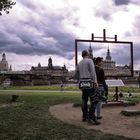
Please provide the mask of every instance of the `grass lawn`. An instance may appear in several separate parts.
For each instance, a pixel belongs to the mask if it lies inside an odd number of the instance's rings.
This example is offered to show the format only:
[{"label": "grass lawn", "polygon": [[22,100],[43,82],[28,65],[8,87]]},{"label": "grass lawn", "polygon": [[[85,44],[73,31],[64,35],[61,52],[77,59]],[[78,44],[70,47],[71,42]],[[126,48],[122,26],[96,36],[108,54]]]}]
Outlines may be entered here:
[{"label": "grass lawn", "polygon": [[3,90],[5,91],[0,91],[0,105],[7,104],[9,104],[10,99],[12,94],[14,93],[19,94],[19,98],[17,102],[24,103],[19,106],[12,106],[10,105],[6,107],[0,107],[0,140],[131,140],[128,138],[106,134],[105,134],[99,131],[91,130],[87,130],[83,128],[68,124],[67,124],[56,119],[51,116],[48,110],[49,106],[56,104],[72,102],[73,103],[80,102],[81,98],[81,94],[79,93],[67,93],[63,92],[57,93],[48,93],[42,92],[44,93],[31,92],[17,93],[14,91],[8,92],[10,91]]},{"label": "grass lawn", "polygon": [[[5,89],[9,90],[61,90],[61,89],[60,85],[56,85],[54,86],[10,86]],[[119,91],[126,92],[131,91],[129,92],[136,93],[140,93],[140,88],[138,87],[125,86],[123,87],[119,87]],[[63,90],[67,90],[71,91],[74,90],[79,91],[79,88],[76,86],[70,86],[64,85]],[[109,91],[111,92],[115,92],[115,87],[109,87]],[[2,86],[0,86],[0,90],[2,90],[5,88]]]}]

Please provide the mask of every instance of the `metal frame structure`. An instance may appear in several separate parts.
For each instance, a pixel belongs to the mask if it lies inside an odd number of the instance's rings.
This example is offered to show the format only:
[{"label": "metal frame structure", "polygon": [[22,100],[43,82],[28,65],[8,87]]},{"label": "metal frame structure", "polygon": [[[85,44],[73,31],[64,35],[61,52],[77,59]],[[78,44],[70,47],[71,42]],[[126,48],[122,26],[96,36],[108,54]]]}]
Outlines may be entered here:
[{"label": "metal frame structure", "polygon": [[[118,41],[117,39],[117,35],[116,35],[113,37],[106,37],[106,31],[107,30],[103,29],[103,37],[95,37],[93,33],[91,35],[91,40],[81,39],[75,39],[75,67],[77,66],[78,58],[78,54],[77,56],[78,52],[77,54],[78,48],[77,50],[78,44],[78,42],[88,42],[103,43],[115,43],[120,44],[118,43],[122,44],[126,44],[130,45],[130,53],[131,57],[130,55],[131,59],[131,75],[126,77],[133,77],[133,42],[123,41]],[[113,40],[108,40],[108,39],[112,39]],[[118,76],[121,77],[125,77],[123,76]],[[115,77],[117,76],[113,76],[111,77]]]}]

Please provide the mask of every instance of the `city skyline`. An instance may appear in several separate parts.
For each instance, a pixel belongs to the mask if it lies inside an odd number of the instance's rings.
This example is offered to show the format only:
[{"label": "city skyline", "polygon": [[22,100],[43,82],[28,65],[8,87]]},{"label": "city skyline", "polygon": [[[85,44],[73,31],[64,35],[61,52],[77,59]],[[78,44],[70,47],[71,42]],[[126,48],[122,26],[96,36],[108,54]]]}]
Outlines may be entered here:
[{"label": "city skyline", "polygon": [[[130,61],[129,63],[122,63],[126,61],[124,60],[121,61],[123,62],[117,62],[114,58],[113,56],[112,58],[111,52],[109,47],[107,48],[106,49],[105,55],[104,56],[96,55],[96,57],[93,53],[93,47],[90,45],[87,50],[89,51],[89,57],[92,59],[98,57],[102,57],[104,62],[105,60],[106,62],[108,56],[110,57],[110,61],[115,63],[115,66],[119,66],[123,67],[125,66],[129,66],[131,65]],[[6,66],[10,71],[12,71],[10,70],[15,71],[15,69],[13,69],[11,64],[8,64],[8,63],[6,54],[4,52],[1,57],[1,61],[0,62],[4,62],[4,63],[6,62],[7,64],[3,64],[8,66]],[[42,63],[40,62],[35,66],[31,66],[28,70],[31,70],[32,68],[33,67],[42,67],[46,66],[45,67],[49,65],[49,59],[51,59],[52,61],[52,66],[57,66],[55,65],[54,65],[54,61],[53,61],[52,57],[49,57],[46,64],[44,65],[40,64]],[[82,57],[80,54],[79,58],[80,56],[79,62],[82,58]],[[59,67],[67,66],[64,64],[63,66],[57,65]],[[23,71],[25,70],[26,72],[26,69],[23,69]],[[100,49],[102,48],[101,46]]]},{"label": "city skyline", "polygon": [[[47,64],[48,57],[52,57],[54,65],[58,65],[62,66],[65,64],[68,69],[75,69],[75,45],[74,43],[75,39],[91,39],[91,33],[93,33],[97,36],[102,36],[102,30],[106,28],[107,36],[114,36],[116,33],[118,36],[118,40],[128,41],[132,41],[134,44],[134,69],[140,69],[140,47],[140,39],[139,41],[140,33],[140,29],[139,25],[140,21],[140,0],[110,0],[106,1],[102,0],[95,1],[91,0],[85,1],[87,0],[50,0],[43,0],[39,1],[35,0],[17,0],[19,1],[13,0],[17,2],[10,11],[10,14],[6,15],[5,13],[1,16],[0,29],[0,54],[6,53],[8,63],[12,65],[13,69],[18,70],[29,70],[33,66],[37,66],[40,61],[42,66]],[[129,54],[126,49],[125,55]],[[118,61],[121,61],[118,56]]]}]

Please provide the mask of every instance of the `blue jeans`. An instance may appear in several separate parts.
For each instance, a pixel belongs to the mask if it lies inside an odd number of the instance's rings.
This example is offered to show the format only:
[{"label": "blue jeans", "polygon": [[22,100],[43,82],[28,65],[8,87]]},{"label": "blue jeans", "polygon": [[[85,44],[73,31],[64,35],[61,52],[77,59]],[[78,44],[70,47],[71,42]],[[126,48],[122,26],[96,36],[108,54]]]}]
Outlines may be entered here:
[{"label": "blue jeans", "polygon": [[[82,91],[82,106],[83,118],[86,118],[95,119],[95,109],[96,105],[94,101],[93,100],[92,96],[94,95],[94,89],[85,89],[83,90]],[[89,97],[90,99],[90,106],[88,110],[88,104],[87,106],[88,100]]]},{"label": "blue jeans", "polygon": [[[96,116],[99,117],[101,116],[101,111],[102,105],[102,101],[99,101],[96,106]],[[100,94],[104,95],[105,92],[104,87],[103,85],[100,85],[98,89],[100,93]]]},{"label": "blue jeans", "polygon": [[101,113],[102,103],[103,102],[99,101],[96,106],[96,116],[99,117],[101,116]]}]

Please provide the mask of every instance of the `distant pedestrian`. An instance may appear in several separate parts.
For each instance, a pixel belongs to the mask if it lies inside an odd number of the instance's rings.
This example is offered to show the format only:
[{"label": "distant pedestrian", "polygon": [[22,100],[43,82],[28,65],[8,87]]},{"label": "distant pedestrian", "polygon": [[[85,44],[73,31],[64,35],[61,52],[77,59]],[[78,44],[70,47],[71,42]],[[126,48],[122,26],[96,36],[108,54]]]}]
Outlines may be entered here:
[{"label": "distant pedestrian", "polygon": [[122,100],[124,96],[122,92],[120,91],[118,95],[120,100]]},{"label": "distant pedestrian", "polygon": [[128,93],[128,97],[132,97],[132,94],[129,90]]},{"label": "distant pedestrian", "polygon": [[63,88],[64,86],[62,81],[60,85],[60,90],[63,91]]}]

